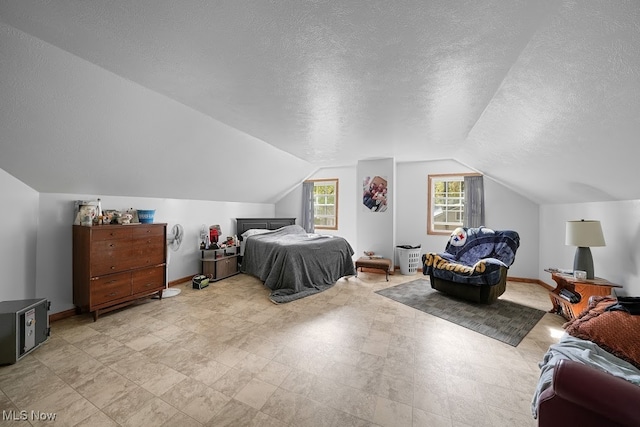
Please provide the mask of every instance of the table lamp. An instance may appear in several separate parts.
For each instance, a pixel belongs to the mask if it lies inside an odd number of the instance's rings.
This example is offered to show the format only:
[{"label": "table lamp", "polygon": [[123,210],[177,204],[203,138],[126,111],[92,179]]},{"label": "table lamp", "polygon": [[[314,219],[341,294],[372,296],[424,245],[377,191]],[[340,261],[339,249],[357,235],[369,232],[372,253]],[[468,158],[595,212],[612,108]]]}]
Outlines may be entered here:
[{"label": "table lamp", "polygon": [[587,279],[594,279],[594,267],[590,247],[606,246],[601,226],[600,221],[581,219],[583,220],[567,221],[566,226],[566,239],[565,244],[577,247],[575,255],[573,269],[587,272]]}]

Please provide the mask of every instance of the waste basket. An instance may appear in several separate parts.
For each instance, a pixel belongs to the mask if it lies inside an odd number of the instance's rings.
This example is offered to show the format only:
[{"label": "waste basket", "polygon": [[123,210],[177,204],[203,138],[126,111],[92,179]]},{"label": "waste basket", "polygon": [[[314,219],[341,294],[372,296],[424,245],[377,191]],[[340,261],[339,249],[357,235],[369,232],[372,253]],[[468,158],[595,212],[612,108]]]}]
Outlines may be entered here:
[{"label": "waste basket", "polygon": [[400,270],[401,275],[411,275],[415,274],[420,264],[421,245],[416,246],[406,245],[397,246],[398,255]]}]

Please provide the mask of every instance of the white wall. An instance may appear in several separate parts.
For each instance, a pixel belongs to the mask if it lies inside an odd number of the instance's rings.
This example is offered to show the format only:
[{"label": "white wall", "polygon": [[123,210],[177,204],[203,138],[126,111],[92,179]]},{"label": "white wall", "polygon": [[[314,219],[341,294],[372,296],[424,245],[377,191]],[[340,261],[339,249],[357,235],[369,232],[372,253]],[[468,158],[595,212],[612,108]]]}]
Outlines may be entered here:
[{"label": "white wall", "polygon": [[[406,244],[416,245],[421,243],[423,252],[438,252],[444,250],[449,235],[427,235],[428,183],[428,174],[474,173],[475,171],[453,160],[441,160],[439,161],[399,163],[397,169],[397,241],[399,245]],[[509,229],[517,231],[521,237],[520,247],[516,255],[516,260],[508,272],[510,277],[537,279],[538,263],[538,238],[539,232],[538,205],[491,179],[484,176],[485,200],[485,226],[494,229]]]},{"label": "white wall", "polygon": [[544,205],[540,206],[540,227],[541,231],[539,251],[540,257],[539,278],[550,285],[555,285],[549,274],[543,271],[546,267],[572,268],[575,251],[575,247],[565,245],[565,225],[567,220],[588,219],[601,221],[606,246],[591,248],[593,258],[595,275],[625,287],[617,292],[622,295],[640,296],[640,199],[631,201],[586,203],[580,204]]},{"label": "white wall", "polygon": [[[355,190],[357,245],[363,251],[370,251],[389,259],[395,264],[395,252],[396,232],[395,227],[396,209],[396,164],[393,158],[366,160],[359,161],[356,168],[356,185]],[[381,212],[368,209],[363,203],[363,188],[365,178],[372,178],[379,176],[386,179],[388,191],[387,198],[387,209]],[[361,256],[360,251],[356,255]]]},{"label": "white wall", "polygon": [[[422,251],[442,251],[447,243],[448,235],[427,235],[427,190],[429,174],[468,173],[475,171],[453,160],[441,160],[426,162],[401,162],[396,164],[394,193],[395,213],[395,237],[379,238],[381,246],[391,242],[392,248],[396,245],[422,245]],[[521,239],[521,245],[516,256],[516,261],[508,273],[512,277],[535,279],[539,277],[539,218],[538,205],[489,178],[485,177],[486,226],[496,229],[512,229],[519,232]],[[356,166],[337,168],[323,168],[313,175],[311,179],[340,178],[339,227],[335,234],[345,237],[349,241],[356,252],[355,257],[359,257],[364,249],[369,250],[369,242],[360,239],[356,231],[362,202],[362,186],[360,172],[356,177]],[[276,216],[300,216],[301,189],[297,188],[276,204]],[[376,213],[368,212],[368,218],[375,218]],[[367,237],[374,235],[367,232]]]},{"label": "white wall", "polygon": [[[169,251],[169,281],[191,276],[200,271],[200,256],[198,245],[201,225],[220,224],[223,236],[231,236],[236,233],[235,224],[235,217],[274,217],[274,204],[260,204],[188,200],[101,196],[103,209],[156,209],[154,222],[166,222],[169,230],[177,223],[183,225],[185,233],[183,243],[177,252]],[[38,244],[36,258],[37,262],[32,269],[35,273],[37,297],[47,298],[52,301],[51,313],[56,313],[73,308],[72,289],[72,229],[74,200],[96,200],[96,195],[50,194],[42,193],[40,197],[39,217]]]},{"label": "white wall", "polygon": [[504,186],[492,179],[484,176],[485,200],[485,221],[487,227],[495,229],[507,229],[517,231],[520,237],[520,246],[516,254],[516,260],[509,270],[509,277],[528,278],[532,279],[537,277],[539,261],[539,243],[541,228],[539,218],[539,205]]},{"label": "white wall", "polygon": [[0,216],[0,301],[39,298],[43,296],[36,293],[36,248],[39,243],[37,231],[38,227],[39,196],[37,192],[4,171],[0,168],[0,199],[2,199],[2,212]]},{"label": "white wall", "polygon": [[300,183],[294,188],[280,199],[277,202],[275,206],[275,217],[285,218],[286,217],[296,217],[296,224],[301,225],[302,193],[302,184]]},{"label": "white wall", "polygon": [[399,163],[397,167],[397,239],[398,245],[422,245],[422,252],[439,252],[444,250],[449,235],[427,235],[428,193],[428,174],[443,174],[470,173],[474,171],[453,160],[442,160],[427,162],[409,162]]},{"label": "white wall", "polygon": [[[514,277],[539,278],[552,286],[550,276],[542,270],[547,267],[571,268],[576,248],[564,245],[565,221],[573,219],[596,219],[601,221],[607,247],[592,248],[596,275],[624,286],[621,295],[640,296],[640,200],[630,201],[538,206],[496,182],[485,177],[485,189],[487,226],[494,228],[512,228],[521,234],[521,245],[510,273]],[[39,193],[0,169],[0,194],[4,208],[0,229],[3,237],[0,243],[0,300],[47,298],[52,301],[52,314],[73,308],[72,291],[71,230],[74,199],[96,199],[96,195],[55,194]],[[289,216],[300,217],[301,191],[296,188],[275,205],[225,202],[102,196],[105,209],[146,208],[156,209],[156,222],[167,222],[170,227],[179,222],[185,227],[185,239],[179,251],[170,253],[169,281],[189,276],[199,271],[198,235],[201,225],[221,224],[223,236],[235,234],[235,217]],[[422,244],[423,251],[444,249],[447,236],[431,236],[426,234],[427,178],[428,173],[458,173],[470,170],[453,161],[431,162],[397,163],[396,168],[395,202],[396,208],[396,244]],[[349,241],[358,257],[364,247],[358,243],[357,212],[361,203],[361,183],[356,174],[356,166],[320,169],[311,179],[339,178],[339,230],[326,232],[343,236]]]},{"label": "white wall", "polygon": [[[308,178],[311,179],[338,179],[338,226],[337,230],[318,230],[318,232],[340,236],[346,239],[353,248],[355,253],[354,257],[357,257],[360,252],[357,247],[356,218],[355,210],[356,206],[353,201],[354,193],[354,188],[356,188],[356,180],[355,167],[351,166],[345,167],[321,168]],[[277,203],[275,207],[275,217],[293,217],[297,218],[297,224],[300,224],[302,200],[302,185],[300,184],[280,200]]]}]

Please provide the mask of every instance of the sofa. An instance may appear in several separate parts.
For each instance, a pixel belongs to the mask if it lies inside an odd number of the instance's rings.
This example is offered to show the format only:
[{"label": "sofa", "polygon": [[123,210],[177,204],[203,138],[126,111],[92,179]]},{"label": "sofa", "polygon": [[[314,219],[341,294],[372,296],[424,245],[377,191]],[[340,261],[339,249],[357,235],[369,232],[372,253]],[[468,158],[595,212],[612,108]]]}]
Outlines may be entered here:
[{"label": "sofa", "polygon": [[614,297],[593,297],[590,301],[588,308],[575,319],[565,324],[565,333],[557,344],[551,346],[540,363],[541,373],[532,403],[532,412],[540,427],[576,425],[583,426],[640,426],[640,315],[634,315],[614,307],[620,306]]},{"label": "sofa", "polygon": [[542,427],[565,426],[573,425],[584,427],[595,427],[640,426],[640,386],[635,385],[630,382],[594,368],[585,364],[565,359],[560,361],[554,369],[552,385],[540,395],[538,410],[538,425]]},{"label": "sofa", "polygon": [[455,297],[475,302],[490,304],[506,291],[507,271],[515,260],[515,255],[520,243],[518,232],[510,230],[494,230],[484,227],[473,228],[459,227],[453,231],[448,241],[444,252],[429,252],[422,255],[423,275],[429,275],[432,288]]}]

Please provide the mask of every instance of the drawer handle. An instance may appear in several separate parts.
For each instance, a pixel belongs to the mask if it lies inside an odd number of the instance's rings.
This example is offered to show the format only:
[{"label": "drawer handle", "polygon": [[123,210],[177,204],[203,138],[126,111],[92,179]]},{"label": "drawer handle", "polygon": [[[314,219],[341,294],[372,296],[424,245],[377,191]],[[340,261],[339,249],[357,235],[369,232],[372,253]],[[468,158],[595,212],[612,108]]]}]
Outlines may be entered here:
[{"label": "drawer handle", "polygon": [[116,296],[117,294],[117,292],[113,292],[108,295],[109,296]]},{"label": "drawer handle", "polygon": [[109,284],[115,283],[119,280],[114,279],[115,280],[112,280],[106,283]]},{"label": "drawer handle", "polygon": [[153,283],[148,283],[144,286],[146,287],[150,287],[153,286]]},{"label": "drawer handle", "polygon": [[111,266],[110,268],[111,270],[115,270],[116,267],[115,266]]},{"label": "drawer handle", "polygon": [[111,247],[112,247],[116,246],[113,244],[108,245]]}]

